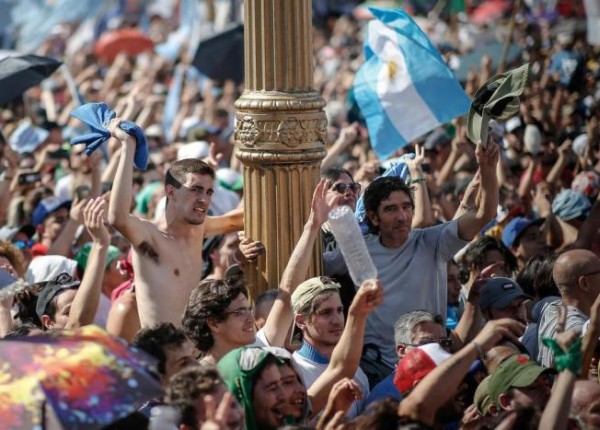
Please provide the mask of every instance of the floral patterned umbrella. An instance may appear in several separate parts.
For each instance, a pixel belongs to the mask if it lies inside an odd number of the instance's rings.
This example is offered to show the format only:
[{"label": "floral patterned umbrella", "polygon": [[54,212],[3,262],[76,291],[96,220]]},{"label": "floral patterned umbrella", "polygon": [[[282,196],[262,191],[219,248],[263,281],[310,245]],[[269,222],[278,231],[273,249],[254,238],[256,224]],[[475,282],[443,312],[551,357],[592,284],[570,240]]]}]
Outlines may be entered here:
[{"label": "floral patterned umbrella", "polygon": [[157,379],[151,375],[156,361],[145,354],[112,337],[98,327],[88,326],[74,331],[61,331],[35,336],[0,340],[0,422],[5,430],[28,429],[39,430],[56,428],[93,430],[100,429],[133,413],[146,401],[161,396],[162,390]]}]

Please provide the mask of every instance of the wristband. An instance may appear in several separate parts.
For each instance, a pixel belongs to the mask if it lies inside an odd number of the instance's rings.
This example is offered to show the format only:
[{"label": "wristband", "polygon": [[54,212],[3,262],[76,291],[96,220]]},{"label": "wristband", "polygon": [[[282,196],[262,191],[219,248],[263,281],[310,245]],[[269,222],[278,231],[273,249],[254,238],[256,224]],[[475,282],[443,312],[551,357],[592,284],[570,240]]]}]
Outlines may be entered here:
[{"label": "wristband", "polygon": [[407,181],[407,185],[422,183],[426,182],[426,178],[422,177],[418,177],[413,179],[412,178]]},{"label": "wristband", "polygon": [[580,375],[583,358],[582,343],[582,338],[578,338],[569,348],[567,352],[564,351],[555,339],[543,338],[542,340],[543,344],[551,350],[554,356],[555,367],[559,372],[568,369],[576,375]]}]

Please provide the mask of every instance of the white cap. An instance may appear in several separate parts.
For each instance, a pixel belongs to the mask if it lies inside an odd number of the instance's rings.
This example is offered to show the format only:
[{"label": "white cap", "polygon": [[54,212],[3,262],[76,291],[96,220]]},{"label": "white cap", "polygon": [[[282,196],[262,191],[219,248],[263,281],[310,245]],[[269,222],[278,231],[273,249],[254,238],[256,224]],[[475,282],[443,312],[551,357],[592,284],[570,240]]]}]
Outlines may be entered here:
[{"label": "white cap", "polygon": [[520,117],[516,116],[507,120],[505,124],[505,129],[507,133],[511,133],[516,129],[520,127],[521,127],[522,123]]},{"label": "white cap", "polygon": [[208,142],[204,141],[196,141],[184,145],[178,150],[177,155],[177,161],[184,159],[189,158],[203,159],[209,155],[209,150],[210,146]]},{"label": "white cap", "polygon": [[27,269],[25,277],[26,281],[30,284],[52,281],[56,279],[57,276],[63,273],[67,273],[71,276],[75,278],[77,265],[76,261],[63,256],[53,255],[43,256],[34,258]]},{"label": "white cap", "polygon": [[533,155],[537,155],[541,149],[542,138],[541,133],[537,126],[532,124],[528,124],[525,129],[524,136],[524,146],[526,151]]},{"label": "white cap", "polygon": [[588,139],[589,141],[587,134],[581,134],[575,138],[572,144],[572,149],[578,156],[583,157],[587,148],[588,144]]}]

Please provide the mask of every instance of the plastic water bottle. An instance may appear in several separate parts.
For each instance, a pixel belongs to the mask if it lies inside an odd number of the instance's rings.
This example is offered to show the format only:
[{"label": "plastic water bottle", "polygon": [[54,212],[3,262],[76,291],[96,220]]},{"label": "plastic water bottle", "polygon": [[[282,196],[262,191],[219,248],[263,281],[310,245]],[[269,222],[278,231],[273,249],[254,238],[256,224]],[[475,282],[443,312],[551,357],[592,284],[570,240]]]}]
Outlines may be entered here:
[{"label": "plastic water bottle", "polygon": [[360,286],[366,279],[375,279],[377,276],[377,271],[368,252],[359,224],[351,209],[347,206],[340,206],[329,212],[329,224],[347,265],[351,277],[355,284]]},{"label": "plastic water bottle", "polygon": [[150,412],[149,430],[177,430],[179,426],[179,412],[174,408],[170,406],[164,405],[157,405],[152,408]]}]

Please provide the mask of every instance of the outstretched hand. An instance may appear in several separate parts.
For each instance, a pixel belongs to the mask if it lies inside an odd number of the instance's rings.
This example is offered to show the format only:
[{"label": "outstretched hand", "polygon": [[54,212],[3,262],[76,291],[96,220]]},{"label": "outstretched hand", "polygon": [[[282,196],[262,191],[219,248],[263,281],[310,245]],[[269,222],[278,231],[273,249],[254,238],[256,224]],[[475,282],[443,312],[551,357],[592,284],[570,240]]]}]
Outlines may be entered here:
[{"label": "outstretched hand", "polygon": [[507,318],[495,320],[489,321],[475,338],[473,342],[478,344],[485,351],[487,351],[499,343],[503,339],[508,339],[514,342],[518,342],[518,338],[524,333],[525,327],[523,324],[513,319]]},{"label": "outstretched hand", "polygon": [[94,242],[104,245],[108,245],[110,241],[110,235],[105,225],[106,219],[106,202],[104,198],[99,197],[94,199],[90,199],[83,210],[84,223]]},{"label": "outstretched hand", "polygon": [[425,150],[423,146],[416,144],[415,147],[415,157],[412,159],[406,159],[405,163],[409,170],[410,175],[415,178],[423,174],[422,170],[422,166],[424,162],[425,158]]},{"label": "outstretched hand", "polygon": [[493,136],[493,133],[489,133],[487,146],[485,149],[481,142],[478,142],[476,148],[475,152],[477,160],[481,170],[486,170],[495,169],[499,159],[499,148]]},{"label": "outstretched hand", "polygon": [[120,124],[124,121],[119,117],[113,119],[109,122],[108,129],[113,137],[117,139],[123,143],[135,143],[134,137],[130,135],[121,129]]},{"label": "outstretched hand", "polygon": [[368,279],[370,280],[365,280],[358,290],[350,306],[349,313],[367,315],[373,311],[383,302],[384,296],[380,281],[376,279]]},{"label": "outstretched hand", "polygon": [[[335,200],[330,201],[326,198],[327,192],[331,185],[331,181],[325,179],[321,179],[314,190],[311,206],[311,215],[315,223],[320,227],[328,218],[329,212],[335,207],[337,206]],[[344,196],[340,195],[338,196],[342,197]]]}]

